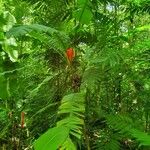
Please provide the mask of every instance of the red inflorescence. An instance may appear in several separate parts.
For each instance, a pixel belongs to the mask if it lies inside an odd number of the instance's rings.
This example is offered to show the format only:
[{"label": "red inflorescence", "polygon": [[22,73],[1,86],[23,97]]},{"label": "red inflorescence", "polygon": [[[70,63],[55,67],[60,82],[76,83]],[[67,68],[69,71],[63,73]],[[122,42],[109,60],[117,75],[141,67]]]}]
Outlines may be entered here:
[{"label": "red inflorescence", "polygon": [[75,56],[75,52],[73,48],[68,48],[66,52],[67,57],[70,63],[71,61],[72,63],[72,61]]}]

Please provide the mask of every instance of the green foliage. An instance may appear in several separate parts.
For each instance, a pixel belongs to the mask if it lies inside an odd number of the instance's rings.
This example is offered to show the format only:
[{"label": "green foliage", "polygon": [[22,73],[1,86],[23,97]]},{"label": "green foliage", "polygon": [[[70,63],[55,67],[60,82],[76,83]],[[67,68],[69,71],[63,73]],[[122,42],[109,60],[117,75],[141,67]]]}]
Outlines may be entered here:
[{"label": "green foliage", "polygon": [[150,146],[150,136],[143,132],[142,132],[134,129],[130,131],[132,136],[135,138],[136,138],[136,140],[140,142],[140,145],[149,146]]},{"label": "green foliage", "polygon": [[[0,149],[7,150],[35,149],[36,150],[74,150],[78,149],[97,150],[118,150],[122,149],[139,150],[145,150],[149,149],[150,143],[150,104],[149,99],[150,81],[149,77],[150,71],[149,51],[150,44],[149,23],[149,1],[143,0],[133,0],[119,1],[109,0],[105,1],[73,0],[58,1],[46,0],[33,1],[25,0],[0,0]],[[68,62],[65,50],[70,47],[75,50],[75,55],[72,62]],[[21,114],[25,113],[24,119]]]},{"label": "green foliage", "polygon": [[26,25],[15,27],[14,27],[10,30],[7,32],[7,36],[10,37],[14,36],[12,37],[28,36],[36,39],[54,48],[65,49],[67,46],[68,41],[69,43],[69,37],[64,33],[56,30],[56,29],[42,25],[37,24],[33,24],[31,25]]},{"label": "green foliage", "polygon": [[133,121],[129,117],[121,115],[115,115],[115,116],[110,115],[108,116],[107,117],[107,123],[111,126],[112,126],[113,129],[120,133],[124,135],[128,135],[129,137],[129,135],[134,138],[141,143],[140,144],[140,145],[149,146],[150,144],[150,136],[145,133],[141,131],[140,131],[134,127],[134,125]]},{"label": "green foliage", "polygon": [[88,0],[78,0],[77,3],[77,10],[74,11],[74,14],[73,14],[76,19],[77,20],[82,24],[89,24],[92,18],[92,13],[90,9],[89,10],[90,5],[90,1]]},{"label": "green foliage", "polygon": [[60,146],[61,148],[70,150],[72,149],[76,149],[70,137],[72,135],[77,138],[80,139],[81,137],[81,132],[83,124],[84,102],[84,94],[82,93],[75,93],[77,94],[73,94],[67,95],[63,98],[60,106],[59,107],[58,114],[64,116],[61,120],[57,122],[57,127],[50,129],[45,133],[35,142],[34,146],[36,150],[50,150],[48,149],[54,150],[59,148]]},{"label": "green foliage", "polygon": [[36,141],[34,145],[35,145],[35,149],[38,150],[48,150],[50,149],[55,150],[59,148],[66,140],[68,136],[69,132],[69,129],[63,126],[59,126],[61,127],[56,127],[49,130],[44,134]]}]

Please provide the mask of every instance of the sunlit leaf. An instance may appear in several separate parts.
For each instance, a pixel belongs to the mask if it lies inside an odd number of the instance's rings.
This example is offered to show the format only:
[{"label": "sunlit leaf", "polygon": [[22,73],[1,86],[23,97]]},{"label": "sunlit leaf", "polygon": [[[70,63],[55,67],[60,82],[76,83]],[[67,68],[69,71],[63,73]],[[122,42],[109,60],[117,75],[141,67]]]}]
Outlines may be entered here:
[{"label": "sunlit leaf", "polygon": [[34,146],[35,150],[55,150],[62,146],[65,141],[67,140],[69,133],[69,129],[65,128],[67,127],[61,126],[59,127],[57,127],[50,129],[45,133],[38,139],[34,142]]}]

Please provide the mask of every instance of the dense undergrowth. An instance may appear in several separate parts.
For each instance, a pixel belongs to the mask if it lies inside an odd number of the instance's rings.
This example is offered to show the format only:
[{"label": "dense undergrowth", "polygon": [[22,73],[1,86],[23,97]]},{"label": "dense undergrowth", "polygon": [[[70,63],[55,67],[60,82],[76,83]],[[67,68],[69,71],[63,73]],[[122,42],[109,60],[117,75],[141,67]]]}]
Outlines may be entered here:
[{"label": "dense undergrowth", "polygon": [[89,0],[60,0],[56,1],[48,0],[0,0],[0,149],[5,150],[88,150],[150,150],[150,144],[150,77],[150,1],[148,0]]}]

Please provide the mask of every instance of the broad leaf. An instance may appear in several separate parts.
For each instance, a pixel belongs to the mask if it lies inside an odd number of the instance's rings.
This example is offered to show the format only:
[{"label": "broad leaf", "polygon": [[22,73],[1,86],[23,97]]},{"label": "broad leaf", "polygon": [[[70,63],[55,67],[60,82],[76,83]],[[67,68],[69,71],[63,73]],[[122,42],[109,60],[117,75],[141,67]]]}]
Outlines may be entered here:
[{"label": "broad leaf", "polygon": [[82,24],[89,24],[92,18],[92,13],[89,6],[89,0],[78,0],[77,2],[77,6],[78,6],[77,10],[74,11],[74,14],[73,14],[76,19],[77,20]]},{"label": "broad leaf", "polygon": [[50,129],[45,133],[41,136],[40,137],[37,141],[34,142],[34,146],[35,150],[55,150],[60,147],[61,147],[61,145],[65,142],[68,137],[69,133],[69,129],[65,128],[67,127],[61,126],[59,127],[57,127]]}]

